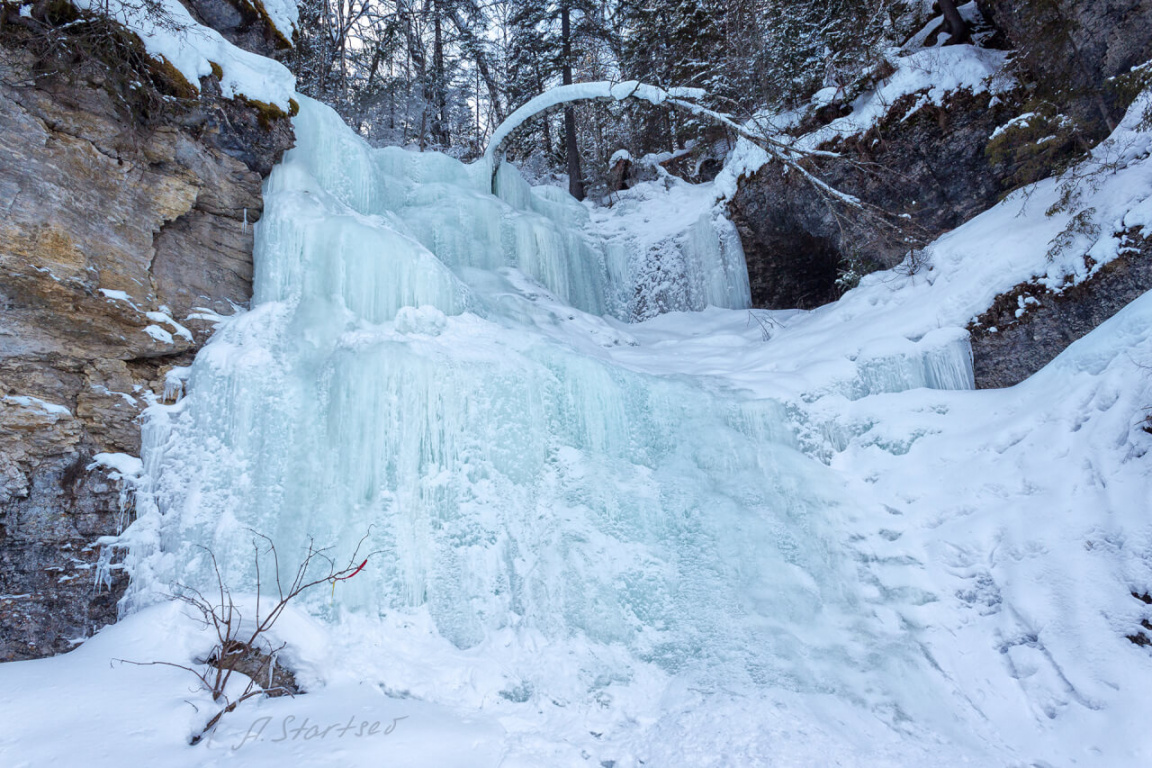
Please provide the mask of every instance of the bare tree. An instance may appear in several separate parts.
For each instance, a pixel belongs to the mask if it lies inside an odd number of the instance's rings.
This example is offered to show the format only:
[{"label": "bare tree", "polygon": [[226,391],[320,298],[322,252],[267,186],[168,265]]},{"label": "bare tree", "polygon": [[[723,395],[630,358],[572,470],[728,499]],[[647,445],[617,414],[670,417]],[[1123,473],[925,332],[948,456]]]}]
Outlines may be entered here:
[{"label": "bare tree", "polygon": [[[569,179],[569,193],[578,200],[583,200],[585,196],[577,138],[574,110],[570,102],[564,108],[565,132],[565,148],[567,168]],[[565,0],[560,7],[562,48],[562,81],[564,85],[572,85],[572,47],[571,10],[569,2]]]}]

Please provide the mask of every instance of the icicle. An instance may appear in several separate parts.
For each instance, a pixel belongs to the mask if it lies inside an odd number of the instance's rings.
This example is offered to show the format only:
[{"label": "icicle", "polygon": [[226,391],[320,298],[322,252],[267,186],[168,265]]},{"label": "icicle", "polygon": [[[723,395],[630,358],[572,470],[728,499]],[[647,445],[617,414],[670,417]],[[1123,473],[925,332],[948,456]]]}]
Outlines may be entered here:
[{"label": "icicle", "polygon": [[[184,398],[156,414],[145,436],[145,459],[155,486],[157,538],[173,550],[156,554],[146,572],[185,583],[211,585],[216,577],[198,544],[212,550],[230,587],[255,586],[249,528],[272,536],[282,557],[311,537],[326,546],[350,546],[371,530],[366,548],[382,554],[348,585],[312,596],[317,613],[427,611],[441,636],[464,648],[510,626],[617,646],[667,669],[731,653],[765,669],[790,656],[791,639],[747,615],[746,592],[755,591],[756,616],[789,615],[838,596],[841,577],[814,509],[832,505],[825,468],[798,453],[786,413],[771,402],[733,409],[729,401],[691,381],[640,374],[583,351],[594,333],[622,335],[597,315],[611,311],[627,319],[642,285],[627,269],[627,247],[608,248],[587,234],[588,211],[561,191],[531,189],[508,164],[497,173],[500,198],[488,194],[485,165],[469,167],[442,155],[369,148],[329,109],[304,98],[295,124],[297,144],[267,180],[264,212],[256,226],[254,308],[222,323],[195,361]],[[704,215],[671,240],[679,265],[661,276],[667,309],[747,304],[747,279],[738,245],[723,221]]]}]

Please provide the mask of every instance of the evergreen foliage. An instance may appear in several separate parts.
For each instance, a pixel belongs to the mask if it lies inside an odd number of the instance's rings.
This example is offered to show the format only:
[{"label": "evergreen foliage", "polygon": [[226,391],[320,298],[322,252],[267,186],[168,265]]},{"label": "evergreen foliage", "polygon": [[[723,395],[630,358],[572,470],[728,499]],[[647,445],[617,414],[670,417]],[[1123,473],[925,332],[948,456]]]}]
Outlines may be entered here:
[{"label": "evergreen foliage", "polygon": [[[373,143],[435,148],[469,160],[482,152],[492,131],[506,115],[542,91],[566,81],[637,80],[663,87],[690,86],[707,90],[714,108],[744,121],[763,111],[780,111],[805,102],[818,90],[832,85],[847,102],[884,60],[884,54],[924,21],[922,4],[909,0],[493,0],[302,0],[300,33],[294,65],[302,91],[335,106],[350,124]],[[508,143],[507,154],[533,177],[578,174],[571,188],[578,196],[584,183],[599,193],[607,190],[608,158],[620,148],[636,157],[693,147],[723,147],[729,138],[715,126],[686,115],[632,102],[625,104],[580,104],[529,120]]]}]

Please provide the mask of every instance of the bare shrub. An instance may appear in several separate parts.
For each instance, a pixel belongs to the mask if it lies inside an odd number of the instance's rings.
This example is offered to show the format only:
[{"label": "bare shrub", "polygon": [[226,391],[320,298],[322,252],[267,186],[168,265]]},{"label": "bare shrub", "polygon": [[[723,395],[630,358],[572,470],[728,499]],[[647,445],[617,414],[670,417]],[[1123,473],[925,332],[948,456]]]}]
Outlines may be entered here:
[{"label": "bare shrub", "polygon": [[[254,615],[250,620],[245,618],[222,574],[214,553],[206,547],[201,547],[211,560],[216,585],[209,595],[187,584],[176,585],[169,597],[190,607],[195,618],[215,633],[216,643],[196,667],[166,661],[140,662],[119,660],[129,664],[170,666],[185,670],[194,675],[220,708],[190,741],[195,745],[215,728],[223,716],[233,711],[243,702],[254,697],[292,695],[301,692],[290,673],[277,666],[277,659],[285,644],[275,644],[270,638],[271,630],[292,601],[314,587],[352,578],[364,569],[375,552],[361,555],[371,530],[360,541],[342,566],[330,555],[331,547],[318,548],[311,539],[290,583],[286,584],[281,580],[279,555],[276,546],[268,536],[254,531],[252,543],[256,575],[256,595]],[[261,564],[261,557],[271,558],[275,589],[271,599],[266,599]],[[236,671],[249,680],[238,694],[228,688]]]}]

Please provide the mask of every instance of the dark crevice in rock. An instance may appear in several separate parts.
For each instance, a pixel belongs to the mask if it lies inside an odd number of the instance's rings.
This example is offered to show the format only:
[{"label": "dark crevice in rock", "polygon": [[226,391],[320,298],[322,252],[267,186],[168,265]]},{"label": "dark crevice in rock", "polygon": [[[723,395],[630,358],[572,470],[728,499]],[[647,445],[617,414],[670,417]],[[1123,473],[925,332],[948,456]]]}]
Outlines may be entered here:
[{"label": "dark crevice in rock", "polygon": [[912,94],[893,103],[886,118],[863,134],[837,139],[820,147],[842,154],[841,158],[812,160],[812,169],[831,186],[862,199],[907,223],[898,231],[882,228],[847,209],[838,209],[808,181],[772,162],[744,181],[730,205],[730,215],[739,232],[747,261],[754,306],[769,308],[811,308],[836,299],[841,291],[836,284],[837,272],[848,266],[862,272],[897,266],[910,251],[994,205],[1005,191],[1003,181],[1013,169],[988,157],[984,149],[995,128],[1017,114],[1016,93],[1001,93],[997,97],[960,91],[949,95],[939,107],[930,103],[917,107],[921,94]]}]

